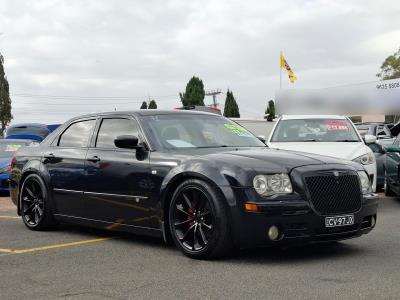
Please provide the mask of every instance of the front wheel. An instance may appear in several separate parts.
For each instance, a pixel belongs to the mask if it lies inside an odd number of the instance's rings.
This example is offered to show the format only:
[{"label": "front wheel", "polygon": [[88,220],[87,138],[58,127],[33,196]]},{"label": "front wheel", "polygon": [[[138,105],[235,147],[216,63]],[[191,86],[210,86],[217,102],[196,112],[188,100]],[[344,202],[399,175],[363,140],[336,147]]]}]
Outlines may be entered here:
[{"label": "front wheel", "polygon": [[42,178],[35,174],[30,174],[24,181],[20,192],[21,210],[21,215],[24,223],[29,229],[34,230],[43,230],[53,228],[56,224],[51,209],[49,205],[49,199],[46,186]]},{"label": "front wheel", "polygon": [[227,209],[225,205],[225,201],[215,188],[202,180],[192,179],[185,181],[178,186],[173,196],[169,210],[169,222],[171,234],[175,244],[186,256],[197,259],[208,259],[220,257],[226,254],[232,247],[232,243],[229,223]]}]

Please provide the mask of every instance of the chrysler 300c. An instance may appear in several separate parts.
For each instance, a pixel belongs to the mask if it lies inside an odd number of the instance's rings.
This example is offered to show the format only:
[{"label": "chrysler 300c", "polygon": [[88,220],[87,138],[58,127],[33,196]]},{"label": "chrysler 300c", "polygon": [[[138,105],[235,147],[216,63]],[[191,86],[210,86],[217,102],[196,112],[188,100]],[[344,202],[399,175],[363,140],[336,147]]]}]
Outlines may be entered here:
[{"label": "chrysler 300c", "polygon": [[371,192],[371,184],[362,164],[299,152],[271,149],[241,126],[219,115],[189,111],[149,111],[103,113],[81,116],[70,120],[50,135],[37,147],[19,149],[12,162],[11,196],[26,226],[33,230],[43,230],[54,226],[61,221],[157,236],[174,243],[183,253],[192,258],[213,258],[224,255],[233,247],[248,247],[342,240],[359,236],[372,230],[376,224],[377,196]]}]

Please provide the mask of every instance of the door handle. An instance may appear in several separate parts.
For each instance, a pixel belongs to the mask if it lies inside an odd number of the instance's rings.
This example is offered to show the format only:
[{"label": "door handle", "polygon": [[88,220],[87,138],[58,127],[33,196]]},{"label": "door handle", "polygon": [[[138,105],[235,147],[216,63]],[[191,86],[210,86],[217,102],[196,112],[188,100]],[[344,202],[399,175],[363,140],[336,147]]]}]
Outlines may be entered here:
[{"label": "door handle", "polygon": [[48,154],[44,154],[44,158],[47,159],[54,159],[55,157],[56,156],[52,153],[46,153]]},{"label": "door handle", "polygon": [[100,158],[98,156],[94,156],[86,159],[89,160],[87,161],[94,162],[94,163],[100,161]]}]

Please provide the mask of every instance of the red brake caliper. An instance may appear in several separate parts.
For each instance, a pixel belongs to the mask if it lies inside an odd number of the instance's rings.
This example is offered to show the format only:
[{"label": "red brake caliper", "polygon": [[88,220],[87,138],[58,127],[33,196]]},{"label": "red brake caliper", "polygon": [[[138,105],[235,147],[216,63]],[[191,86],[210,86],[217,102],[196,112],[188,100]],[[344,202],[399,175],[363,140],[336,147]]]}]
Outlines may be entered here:
[{"label": "red brake caliper", "polygon": [[188,208],[188,212],[190,215],[189,217],[188,215],[188,220],[192,220],[192,222],[189,222],[189,227],[193,225],[194,223],[194,218],[192,217],[193,213],[193,209],[192,208]]}]

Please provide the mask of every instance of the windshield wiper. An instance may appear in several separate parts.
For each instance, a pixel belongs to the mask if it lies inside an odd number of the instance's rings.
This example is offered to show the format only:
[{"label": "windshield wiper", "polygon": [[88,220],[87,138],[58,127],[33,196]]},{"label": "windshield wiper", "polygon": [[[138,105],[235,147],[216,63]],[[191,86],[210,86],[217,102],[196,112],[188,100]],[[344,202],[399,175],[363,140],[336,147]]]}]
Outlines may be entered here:
[{"label": "windshield wiper", "polygon": [[317,142],[317,140],[315,139],[307,139],[305,140],[301,141],[303,142]]}]

